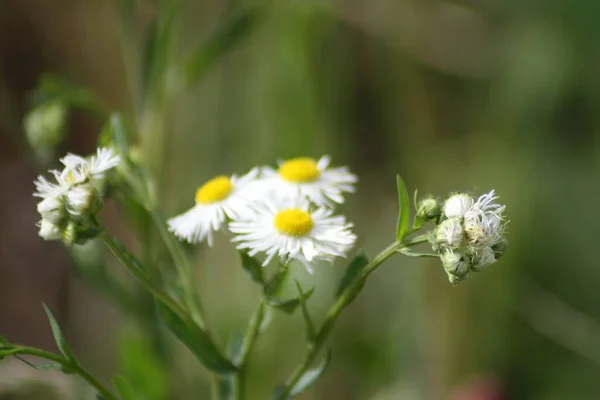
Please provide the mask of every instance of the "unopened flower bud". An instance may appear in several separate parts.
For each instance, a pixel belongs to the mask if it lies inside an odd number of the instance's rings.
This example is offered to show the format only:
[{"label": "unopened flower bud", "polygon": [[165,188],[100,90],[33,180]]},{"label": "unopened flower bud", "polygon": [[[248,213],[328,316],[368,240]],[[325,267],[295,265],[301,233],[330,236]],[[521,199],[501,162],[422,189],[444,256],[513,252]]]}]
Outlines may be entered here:
[{"label": "unopened flower bud", "polygon": [[501,240],[501,241],[497,243],[492,246],[492,250],[494,251],[495,259],[497,260],[501,258],[504,254],[508,248],[508,244],[507,240]]},{"label": "unopened flower bud", "polygon": [[62,240],[68,245],[72,245],[77,244],[81,245],[86,243],[100,234],[102,230],[94,221],[93,219],[84,219],[80,220],[70,220],[63,233]]},{"label": "unopened flower bud", "polygon": [[481,271],[490,265],[496,262],[496,258],[493,249],[490,247],[485,247],[484,249],[478,250],[473,260],[473,264],[472,269],[477,272]]},{"label": "unopened flower bud", "polygon": [[432,221],[437,220],[440,216],[441,212],[441,208],[439,203],[436,199],[432,198],[427,198],[420,201],[418,205],[417,213],[417,217],[424,221]]},{"label": "unopened flower bud", "polygon": [[36,107],[25,116],[24,123],[24,128],[28,141],[37,154],[42,156],[46,156],[51,153],[54,148],[64,138],[65,126],[65,122],[67,114],[67,109],[64,103],[58,100],[53,100],[42,104]]},{"label": "unopened flower bud", "polygon": [[101,207],[102,201],[99,193],[91,183],[88,183],[76,186],[69,190],[66,196],[67,197],[68,209],[71,214],[76,215],[82,215],[87,213],[93,216]]},{"label": "unopened flower bud", "polygon": [[462,193],[458,193],[450,196],[444,203],[443,211],[444,215],[448,218],[463,218],[466,212],[470,209],[473,204],[473,199],[470,195]]},{"label": "unopened flower bud", "polygon": [[61,220],[65,217],[66,212],[64,202],[60,196],[49,196],[37,204],[37,209],[43,219],[48,221],[54,224],[59,224]]},{"label": "unopened flower bud", "polygon": [[456,218],[444,220],[436,229],[436,239],[438,243],[442,245],[446,245],[453,248],[459,247],[463,241],[463,228],[460,220]]},{"label": "unopened flower bud", "polygon": [[38,224],[39,230],[39,236],[46,240],[57,240],[61,239],[61,232],[58,226],[46,219],[42,219]]},{"label": "unopened flower bud", "polygon": [[445,251],[440,257],[441,261],[451,283],[456,285],[462,281],[466,277],[469,272],[471,266],[469,260],[463,253],[459,252],[449,251]]}]

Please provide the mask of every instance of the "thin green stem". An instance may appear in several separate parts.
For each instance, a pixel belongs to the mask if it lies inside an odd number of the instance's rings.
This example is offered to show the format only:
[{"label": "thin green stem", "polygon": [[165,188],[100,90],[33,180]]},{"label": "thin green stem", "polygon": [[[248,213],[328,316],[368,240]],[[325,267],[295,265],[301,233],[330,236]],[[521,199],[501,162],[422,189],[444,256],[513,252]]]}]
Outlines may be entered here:
[{"label": "thin green stem", "polygon": [[62,366],[66,370],[71,371],[78,375],[97,391],[105,400],[118,400],[118,398],[114,395],[84,368],[77,363],[72,362],[56,354],[48,352],[44,350],[26,346],[18,345],[15,348],[6,352],[3,352],[2,356],[14,355],[12,356],[23,355],[29,355],[45,359],[56,363]]},{"label": "thin green stem", "polygon": [[309,346],[304,358],[301,363],[285,382],[284,389],[278,395],[277,399],[287,399],[290,393],[294,387],[316,359],[322,349],[338,318],[344,308],[355,295],[355,290],[359,289],[369,275],[379,268],[386,260],[403,249],[428,241],[428,235],[421,235],[402,243],[394,242],[377,255],[362,271],[359,277],[352,282],[337,299],[327,314],[324,321],[316,334],[316,338],[313,344]]},{"label": "thin green stem", "polygon": [[240,348],[236,364],[239,368],[239,372],[233,375],[232,384],[233,400],[243,400],[245,397],[245,367],[248,356],[258,336],[265,317],[267,304],[263,298],[254,312],[251,318]]},{"label": "thin green stem", "polygon": [[149,210],[152,218],[166,246],[170,253],[177,270],[178,275],[181,283],[184,295],[184,300],[194,321],[207,332],[207,326],[205,320],[203,308],[200,300],[195,289],[191,266],[190,266],[182,248],[170,232],[166,229],[165,220],[156,210]]},{"label": "thin green stem", "polygon": [[104,242],[111,251],[121,262],[130,273],[141,283],[144,288],[154,295],[156,298],[183,318],[188,320],[191,318],[185,309],[167,294],[159,288],[134,264],[129,256],[123,252],[120,246],[116,243],[112,237],[105,232],[101,235]]}]

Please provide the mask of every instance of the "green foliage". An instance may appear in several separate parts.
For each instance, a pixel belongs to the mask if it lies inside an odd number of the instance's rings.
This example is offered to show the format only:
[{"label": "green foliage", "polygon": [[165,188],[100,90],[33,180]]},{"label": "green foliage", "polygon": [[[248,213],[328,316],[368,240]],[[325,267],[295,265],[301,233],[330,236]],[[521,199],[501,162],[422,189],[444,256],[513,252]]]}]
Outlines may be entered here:
[{"label": "green foliage", "polygon": [[[348,266],[345,273],[340,282],[338,288],[336,292],[336,297],[339,297],[354,280],[358,278],[365,267],[368,265],[369,261],[368,255],[364,249],[360,249],[358,253]],[[353,301],[356,296],[360,291],[364,285],[364,282],[359,284],[359,285],[354,292],[354,295],[350,297],[346,304],[348,304]]]},{"label": "green foliage", "polygon": [[157,356],[155,350],[147,338],[139,332],[125,332],[119,336],[118,345],[118,361],[121,373],[142,396],[148,400],[161,400],[168,397],[167,366]]},{"label": "green foliage", "polygon": [[77,361],[70,348],[62,332],[58,323],[54,317],[50,309],[44,304],[43,305],[44,309],[50,324],[55,341],[59,350],[64,357],[73,364],[77,364]]},{"label": "green foliage", "polygon": [[197,326],[194,322],[185,320],[180,316],[164,304],[159,301],[157,307],[162,319],[169,330],[184,344],[188,347],[196,357],[205,367],[214,372],[220,374],[235,372],[237,369],[232,363],[222,356],[211,340],[207,333]]},{"label": "green foliage", "polygon": [[328,349],[325,356],[319,365],[313,369],[306,371],[300,379],[294,386],[289,393],[292,397],[300,394],[313,385],[322,376],[329,364],[331,360],[332,355],[331,350]]},{"label": "green foliage", "polygon": [[406,186],[400,175],[397,175],[397,180],[398,200],[399,210],[397,226],[396,233],[396,238],[398,242],[403,242],[404,238],[409,232],[410,208],[409,198]]},{"label": "green foliage", "polygon": [[312,293],[313,288],[310,292],[304,293],[300,284],[296,279],[295,281],[296,287],[299,294],[298,300],[299,300],[305,326],[306,337],[309,343],[313,343],[316,338],[316,331],[308,310],[306,302],[309,296],[307,296],[308,293]]},{"label": "green foliage", "polygon": [[298,297],[287,300],[281,300],[274,298],[269,298],[269,305],[275,308],[288,314],[293,314],[300,305],[311,297],[314,292],[314,287],[313,287]]},{"label": "green foliage", "polygon": [[136,393],[136,392],[126,379],[122,376],[117,376],[112,379],[113,385],[117,391],[119,395],[121,400],[146,400],[147,398]]},{"label": "green foliage", "polygon": [[254,258],[250,256],[246,253],[242,251],[239,252],[241,258],[242,266],[247,273],[253,281],[260,284],[264,284],[264,269],[260,263]]},{"label": "green foliage", "polygon": [[224,55],[230,51],[251,33],[255,28],[258,20],[261,14],[261,9],[256,8],[239,12],[238,14],[230,17],[221,25],[207,41],[199,45],[199,47],[190,54],[184,65],[184,79],[190,84],[201,78],[209,68]]}]

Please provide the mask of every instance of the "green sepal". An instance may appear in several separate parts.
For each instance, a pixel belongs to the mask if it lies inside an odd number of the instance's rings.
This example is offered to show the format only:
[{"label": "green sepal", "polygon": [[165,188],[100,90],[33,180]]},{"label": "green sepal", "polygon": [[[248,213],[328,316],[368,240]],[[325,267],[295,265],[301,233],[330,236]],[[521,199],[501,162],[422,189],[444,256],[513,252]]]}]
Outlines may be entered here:
[{"label": "green sepal", "polygon": [[253,257],[249,256],[247,253],[239,251],[240,255],[243,269],[247,272],[251,279],[252,280],[257,283],[264,284],[264,269],[260,263]]},{"label": "green sepal", "polygon": [[310,293],[312,294],[313,288],[308,292],[304,293],[300,284],[297,280],[294,280],[296,285],[297,290],[299,294],[299,300],[304,321],[305,325],[305,330],[307,339],[309,343],[314,343],[316,337],[316,333],[313,321],[312,320],[308,311],[306,301],[309,296],[306,295]]},{"label": "green sepal", "polygon": [[397,182],[398,198],[399,210],[397,227],[396,232],[396,238],[398,242],[402,243],[409,230],[410,209],[409,200],[407,189],[405,184],[400,175],[397,175]]},{"label": "green sepal", "polygon": [[360,249],[358,253],[350,263],[347,268],[345,273],[341,280],[336,293],[336,298],[340,296],[344,291],[360,274],[364,268],[368,265],[369,261],[368,255],[364,249]]},{"label": "green sepal", "polygon": [[288,314],[293,314],[300,305],[311,297],[314,292],[314,287],[304,293],[299,297],[287,300],[269,299],[269,305],[275,308]]},{"label": "green sepal", "polygon": [[70,348],[66,340],[58,323],[52,313],[50,309],[44,304],[43,305],[44,309],[50,324],[53,335],[58,348],[62,355],[69,361],[73,364],[77,364],[77,361]]},{"label": "green sepal", "polygon": [[216,373],[221,374],[231,373],[237,371],[237,368],[228,360],[223,356],[205,331],[192,321],[187,321],[164,304],[157,300],[157,308],[160,315],[166,326],[182,343],[188,347],[200,362],[208,369]]}]

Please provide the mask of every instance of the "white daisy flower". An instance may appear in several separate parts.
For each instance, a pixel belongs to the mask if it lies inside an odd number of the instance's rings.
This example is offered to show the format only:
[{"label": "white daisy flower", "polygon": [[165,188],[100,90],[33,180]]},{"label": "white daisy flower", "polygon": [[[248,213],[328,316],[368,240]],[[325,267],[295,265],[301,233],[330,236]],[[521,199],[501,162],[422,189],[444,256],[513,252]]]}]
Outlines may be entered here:
[{"label": "white daisy flower", "polygon": [[494,245],[503,240],[505,224],[502,214],[506,207],[493,202],[498,198],[495,194],[494,189],[487,194],[480,196],[478,199],[465,214],[464,219],[465,230],[470,243],[474,246],[481,248]]},{"label": "white daisy flower", "polygon": [[39,228],[39,236],[46,240],[60,240],[62,237],[60,228],[48,220],[42,219],[37,225]]},{"label": "white daisy flower", "polygon": [[234,235],[233,242],[238,243],[237,249],[247,249],[249,255],[253,256],[260,252],[266,253],[267,257],[262,265],[267,265],[276,255],[283,261],[295,259],[303,263],[307,270],[312,273],[311,263],[316,260],[323,260],[332,262],[335,257],[345,257],[347,252],[354,244],[356,237],[350,230],[352,224],[347,222],[343,216],[333,216],[333,211],[326,207],[310,208],[310,203],[305,199],[274,199],[254,204],[244,213],[229,224],[229,229]]},{"label": "white daisy flower", "polygon": [[247,207],[248,202],[246,190],[258,175],[259,170],[255,168],[242,177],[232,176],[220,176],[213,178],[197,189],[195,196],[196,205],[184,213],[168,220],[169,230],[175,234],[179,239],[192,243],[198,243],[207,240],[209,247],[213,244],[213,232],[221,229],[228,218],[234,218]]},{"label": "white daisy flower", "polygon": [[467,194],[462,193],[458,193],[453,195],[448,198],[444,204],[443,210],[444,214],[447,218],[463,218],[467,212],[473,204],[473,198]]},{"label": "white daisy flower", "polygon": [[329,168],[330,158],[324,155],[317,161],[311,158],[301,157],[279,162],[278,170],[268,167],[263,167],[261,183],[265,185],[264,189],[276,196],[284,198],[288,197],[292,198],[302,196],[308,198],[314,205],[331,207],[335,203],[340,204],[344,202],[343,193],[354,192],[354,185],[357,181],[357,177],[346,167]]},{"label": "white daisy flower", "polygon": [[456,218],[452,218],[444,221],[436,227],[436,238],[439,243],[452,247],[459,247],[463,240],[463,227],[460,220]]}]

